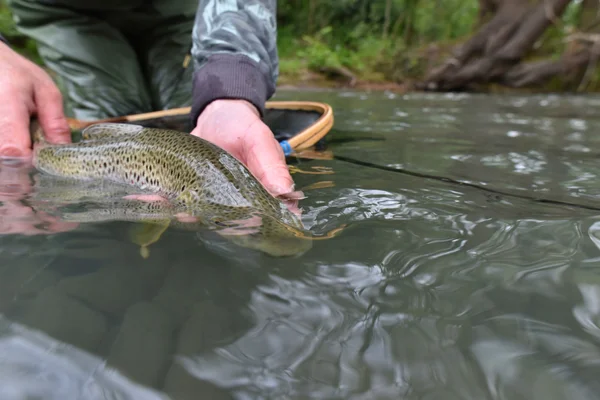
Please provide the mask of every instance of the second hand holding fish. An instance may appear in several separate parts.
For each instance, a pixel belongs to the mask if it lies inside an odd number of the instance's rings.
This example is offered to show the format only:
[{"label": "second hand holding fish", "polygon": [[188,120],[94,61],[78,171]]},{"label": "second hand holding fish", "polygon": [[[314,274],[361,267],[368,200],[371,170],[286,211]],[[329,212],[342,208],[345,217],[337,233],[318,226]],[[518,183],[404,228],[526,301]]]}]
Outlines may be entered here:
[{"label": "second hand holding fish", "polygon": [[294,182],[288,169],[282,149],[268,126],[262,121],[256,108],[250,103],[244,100],[215,100],[207,106],[198,118],[196,127],[191,133],[219,146],[243,163],[265,187],[274,196],[288,195],[294,191]]}]

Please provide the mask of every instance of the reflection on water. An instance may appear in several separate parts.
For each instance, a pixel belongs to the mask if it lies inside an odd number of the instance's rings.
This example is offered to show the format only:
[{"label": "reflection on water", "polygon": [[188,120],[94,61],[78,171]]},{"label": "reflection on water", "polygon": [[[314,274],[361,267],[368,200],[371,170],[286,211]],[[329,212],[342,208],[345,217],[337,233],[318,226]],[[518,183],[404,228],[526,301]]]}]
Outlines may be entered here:
[{"label": "reflection on water", "polygon": [[[198,399],[309,399],[597,399],[600,385],[600,217],[593,207],[599,207],[600,99],[593,97],[494,97],[463,95],[401,95],[327,91],[282,93],[278,99],[320,100],[333,105],[337,115],[329,149],[335,154],[389,168],[384,170],[339,160],[299,160],[297,170],[334,172],[325,174],[293,174],[299,188],[306,188],[302,220],[318,235],[348,223],[348,227],[334,239],[319,241],[302,258],[280,259],[251,255],[241,262],[198,239],[196,233],[169,229],[144,261],[126,235],[131,223],[70,224],[55,219],[51,213],[36,213],[28,205],[35,182],[25,169],[13,166],[0,167],[0,231],[0,395],[2,399],[40,398],[59,399]],[[434,175],[497,190],[502,194],[406,174],[402,171]],[[539,202],[536,197],[572,203],[573,207]]]}]

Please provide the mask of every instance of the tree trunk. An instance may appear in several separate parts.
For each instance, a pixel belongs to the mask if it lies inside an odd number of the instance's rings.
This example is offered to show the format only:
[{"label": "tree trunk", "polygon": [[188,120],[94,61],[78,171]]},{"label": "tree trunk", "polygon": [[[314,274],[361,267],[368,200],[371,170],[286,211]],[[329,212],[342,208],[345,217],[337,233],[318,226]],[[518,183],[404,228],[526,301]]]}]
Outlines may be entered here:
[{"label": "tree trunk", "polygon": [[404,22],[405,24],[404,28],[403,37],[406,47],[410,47],[413,43],[416,29],[415,28],[415,19],[419,0],[406,0],[405,3],[405,18]]},{"label": "tree trunk", "polygon": [[386,3],[384,14],[383,32],[382,35],[383,39],[385,39],[388,37],[391,20],[392,0],[387,0]]},{"label": "tree trunk", "polygon": [[316,30],[315,27],[315,13],[317,4],[316,0],[309,0],[308,21],[308,33],[310,34],[314,34]]},{"label": "tree trunk", "polygon": [[587,33],[588,35],[584,35],[583,39],[588,41],[589,49],[589,56],[587,61],[587,65],[580,80],[578,90],[581,91],[585,90],[593,78],[594,72],[597,67],[600,54],[600,37],[597,35],[600,31],[600,2],[597,0],[583,0],[580,7],[578,25],[579,30]]},{"label": "tree trunk", "polygon": [[484,25],[487,21],[489,17],[493,15],[496,11],[499,4],[497,0],[479,0],[479,5],[478,26],[480,27]]},{"label": "tree trunk", "polygon": [[600,14],[599,16],[600,8],[599,6],[600,2],[597,0],[582,0],[580,12],[579,17],[578,26],[581,31],[588,32],[592,31],[596,33],[600,31]]},{"label": "tree trunk", "polygon": [[[512,87],[520,87],[541,82],[568,70],[580,68],[588,62],[591,53],[587,50],[566,54],[560,61],[547,61],[521,65],[522,60],[550,25],[556,23],[572,0],[480,0],[480,18],[483,23],[477,32],[468,40],[456,49],[452,58],[434,70],[417,86],[422,89],[431,90],[462,90],[474,84],[498,83]],[[489,21],[485,22],[490,14]]]}]

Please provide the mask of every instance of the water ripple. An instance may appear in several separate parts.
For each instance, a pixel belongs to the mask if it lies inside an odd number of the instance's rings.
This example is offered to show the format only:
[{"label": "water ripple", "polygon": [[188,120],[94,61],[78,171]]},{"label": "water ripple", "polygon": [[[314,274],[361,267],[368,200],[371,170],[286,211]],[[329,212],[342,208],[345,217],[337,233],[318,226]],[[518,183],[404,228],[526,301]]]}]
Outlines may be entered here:
[{"label": "water ripple", "polygon": [[[598,206],[600,98],[578,96],[496,96],[419,93],[406,94],[322,91],[290,93],[293,100],[313,100],[316,95],[336,109],[336,122],[330,147],[333,153],[393,169],[414,171],[476,184],[505,194],[335,160],[298,160],[308,168],[322,165],[335,173],[326,176],[295,174],[296,186],[308,188],[301,203],[304,224],[318,235],[345,226],[333,239],[315,241],[312,249],[302,257],[279,259],[246,256],[240,250],[237,264],[183,232],[168,230],[152,248],[150,259],[142,260],[136,247],[126,239],[124,223],[97,224],[51,232],[30,209],[29,176],[11,167],[0,167],[0,265],[0,312],[18,324],[0,326],[0,397],[44,393],[60,398],[98,398],[101,389],[113,398],[133,398],[342,399],[594,399],[600,389],[600,218],[594,210],[538,202],[542,198]],[[68,197],[62,186],[40,180],[38,195]],[[363,140],[372,133],[378,140]]]}]

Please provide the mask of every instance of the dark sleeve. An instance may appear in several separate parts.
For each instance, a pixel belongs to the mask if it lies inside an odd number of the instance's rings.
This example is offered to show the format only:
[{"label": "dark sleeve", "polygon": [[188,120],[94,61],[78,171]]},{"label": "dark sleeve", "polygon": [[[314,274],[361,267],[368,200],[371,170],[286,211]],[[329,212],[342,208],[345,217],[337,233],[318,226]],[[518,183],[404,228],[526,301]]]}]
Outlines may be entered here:
[{"label": "dark sleeve", "polygon": [[0,42],[2,42],[6,44],[7,45],[9,45],[9,43],[7,39],[5,38],[0,34]]},{"label": "dark sleeve", "polygon": [[265,102],[274,94],[278,72],[276,9],[276,0],[200,0],[195,20],[192,53],[194,64],[192,115],[194,126],[199,115],[210,102],[217,99],[244,99],[256,106],[260,113],[264,114]]}]

